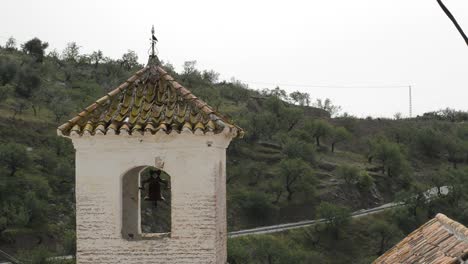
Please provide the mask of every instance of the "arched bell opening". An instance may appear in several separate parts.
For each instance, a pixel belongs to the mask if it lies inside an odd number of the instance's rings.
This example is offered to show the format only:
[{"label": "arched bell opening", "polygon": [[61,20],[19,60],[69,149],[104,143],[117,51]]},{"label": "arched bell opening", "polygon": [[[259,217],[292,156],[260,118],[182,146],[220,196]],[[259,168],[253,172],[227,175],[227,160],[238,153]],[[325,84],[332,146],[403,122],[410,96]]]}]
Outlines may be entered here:
[{"label": "arched bell opening", "polygon": [[122,234],[123,238],[130,240],[145,238],[155,238],[168,235],[171,231],[171,193],[170,188],[171,184],[170,177],[167,173],[160,169],[150,166],[138,166],[127,171],[122,178]]}]

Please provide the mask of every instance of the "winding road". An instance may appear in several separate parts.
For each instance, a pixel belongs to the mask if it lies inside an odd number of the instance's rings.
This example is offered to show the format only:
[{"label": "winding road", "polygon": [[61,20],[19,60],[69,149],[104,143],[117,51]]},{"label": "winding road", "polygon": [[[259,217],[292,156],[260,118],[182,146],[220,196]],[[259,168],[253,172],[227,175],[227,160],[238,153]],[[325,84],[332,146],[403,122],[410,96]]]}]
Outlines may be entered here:
[{"label": "winding road", "polygon": [[[257,235],[264,234],[281,232],[289,230],[311,226],[321,223],[325,222],[325,219],[317,219],[313,220],[307,220],[291,223],[282,224],[262,227],[230,232],[228,233],[228,237],[232,238],[250,235]],[[362,209],[351,213],[351,218],[357,218],[374,214],[378,213],[397,207],[403,206],[406,204],[402,202],[396,203],[395,202],[382,205],[374,208],[366,209]],[[449,187],[444,186],[439,188],[434,188],[427,190],[424,194],[425,200],[430,200],[435,197],[439,195],[447,195],[449,192]],[[0,257],[6,258],[9,262],[3,262],[2,263],[0,259],[0,264],[22,264],[20,262],[11,256],[4,252],[0,250]],[[57,257],[54,257],[54,259],[69,259],[74,257],[72,256],[61,256]]]},{"label": "winding road", "polygon": [[[316,219],[314,220],[308,220],[291,223],[282,224],[256,228],[230,232],[228,233],[228,237],[231,238],[250,235],[255,235],[273,233],[282,232],[288,230],[306,227],[325,222],[325,219]],[[398,203],[391,203],[385,204],[378,207],[367,209],[362,209],[351,213],[351,218],[357,218],[377,213],[383,212],[383,211],[397,207],[406,205],[402,202]],[[434,187],[426,191],[424,194],[425,199],[429,200],[439,195],[439,188]],[[448,194],[449,190],[448,186],[444,186],[440,188],[440,194],[444,195]]]}]

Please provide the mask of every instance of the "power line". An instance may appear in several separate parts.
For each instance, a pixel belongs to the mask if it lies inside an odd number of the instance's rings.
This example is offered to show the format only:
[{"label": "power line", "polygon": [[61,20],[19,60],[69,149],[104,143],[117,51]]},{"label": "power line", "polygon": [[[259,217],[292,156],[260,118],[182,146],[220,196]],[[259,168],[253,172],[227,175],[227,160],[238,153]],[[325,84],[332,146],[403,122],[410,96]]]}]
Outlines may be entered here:
[{"label": "power line", "polygon": [[246,81],[247,84],[270,85],[280,86],[287,87],[292,87],[315,88],[320,88],[343,89],[396,89],[403,88],[408,89],[409,109],[409,117],[412,118],[413,112],[412,101],[413,97],[412,92],[413,85],[373,85],[375,86],[367,85],[359,85],[355,86],[347,85],[323,85],[301,84],[290,84],[280,83],[258,82],[254,82]]},{"label": "power line", "polygon": [[468,46],[468,36],[466,35],[461,27],[455,18],[449,10],[444,4],[442,1],[443,0],[437,0],[438,3],[442,9],[448,17],[452,22],[462,37]]},{"label": "power line", "polygon": [[408,88],[408,85],[327,85],[305,84],[294,84],[280,83],[260,82],[244,81],[248,84],[267,85],[272,85],[289,87],[320,88],[346,89],[372,89],[374,88],[381,89],[406,88]]}]

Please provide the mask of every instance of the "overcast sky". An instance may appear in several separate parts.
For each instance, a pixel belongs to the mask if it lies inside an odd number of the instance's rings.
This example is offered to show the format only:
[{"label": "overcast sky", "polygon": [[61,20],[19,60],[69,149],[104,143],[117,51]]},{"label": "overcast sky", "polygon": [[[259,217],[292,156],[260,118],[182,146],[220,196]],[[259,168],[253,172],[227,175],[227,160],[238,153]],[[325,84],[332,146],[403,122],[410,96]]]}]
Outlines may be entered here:
[{"label": "overcast sky", "polygon": [[[235,78],[249,84],[251,88],[272,88],[277,85],[289,92],[298,90],[310,93],[313,98],[330,98],[347,112],[360,117],[371,116],[392,116],[396,111],[408,116],[408,88],[380,88],[384,86],[413,86],[413,103],[414,115],[446,107],[468,110],[468,48],[454,27],[434,0],[381,0],[237,1],[183,1],[61,0],[15,0],[2,2],[2,15],[0,19],[0,42],[4,43],[9,36],[14,36],[20,43],[35,36],[50,43],[50,50],[55,48],[61,51],[67,42],[76,41],[82,48],[82,52],[87,53],[100,49],[106,56],[118,58],[129,49],[137,52],[142,63],[147,61],[151,25],[155,24],[160,59],[171,62],[179,71],[184,61],[197,60],[199,69],[212,69],[220,73],[223,79]],[[464,29],[468,32],[468,0],[444,0],[447,5]],[[321,88],[316,86],[337,86],[350,88]],[[360,85],[366,88],[352,88]]]}]

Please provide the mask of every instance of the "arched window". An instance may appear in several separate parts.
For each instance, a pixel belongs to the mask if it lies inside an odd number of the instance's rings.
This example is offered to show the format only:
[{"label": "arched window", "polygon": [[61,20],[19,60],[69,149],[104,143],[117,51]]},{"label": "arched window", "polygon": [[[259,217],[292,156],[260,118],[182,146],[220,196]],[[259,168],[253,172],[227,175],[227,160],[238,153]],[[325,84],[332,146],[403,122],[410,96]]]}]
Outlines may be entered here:
[{"label": "arched window", "polygon": [[149,166],[139,166],[130,170],[123,175],[122,182],[122,236],[126,239],[130,240],[144,238],[167,236],[171,230],[171,205],[170,176],[162,170]]}]

